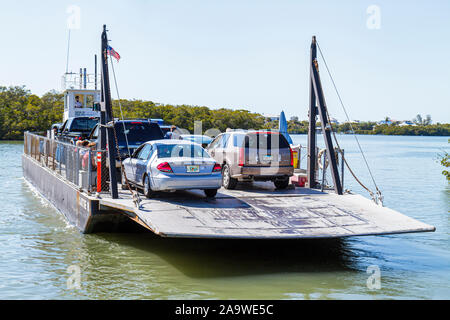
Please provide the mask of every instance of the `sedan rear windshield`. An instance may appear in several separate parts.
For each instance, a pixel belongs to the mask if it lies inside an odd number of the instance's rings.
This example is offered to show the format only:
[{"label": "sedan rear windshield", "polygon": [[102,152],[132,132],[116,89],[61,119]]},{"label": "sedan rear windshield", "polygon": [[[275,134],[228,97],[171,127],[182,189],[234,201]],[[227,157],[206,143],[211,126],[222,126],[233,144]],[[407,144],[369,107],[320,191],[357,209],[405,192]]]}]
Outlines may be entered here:
[{"label": "sedan rear windshield", "polygon": [[201,147],[197,145],[191,144],[169,144],[167,145],[158,145],[157,150],[158,158],[184,157],[199,158],[210,158],[207,152]]},{"label": "sedan rear windshield", "polygon": [[98,122],[98,118],[79,118],[73,120],[71,125],[70,127],[70,131],[73,132],[90,132]]},{"label": "sedan rear windshield", "polygon": [[[129,143],[142,142],[147,142],[147,141],[163,139],[163,134],[158,124],[143,122],[123,122],[121,123],[116,123],[115,125],[117,136],[119,143],[126,143],[126,138],[127,138]],[[123,129],[125,124],[125,130]],[[125,138],[125,132],[127,136]]]},{"label": "sedan rear windshield", "polygon": [[282,134],[274,133],[251,133],[246,135],[244,140],[245,148],[258,149],[263,150],[282,149],[289,148],[289,144],[286,139]]},{"label": "sedan rear windshield", "polygon": [[195,143],[202,144],[207,144],[211,143],[212,140],[213,139],[207,136],[203,136],[191,135],[189,136],[182,136],[183,140],[187,140]]}]

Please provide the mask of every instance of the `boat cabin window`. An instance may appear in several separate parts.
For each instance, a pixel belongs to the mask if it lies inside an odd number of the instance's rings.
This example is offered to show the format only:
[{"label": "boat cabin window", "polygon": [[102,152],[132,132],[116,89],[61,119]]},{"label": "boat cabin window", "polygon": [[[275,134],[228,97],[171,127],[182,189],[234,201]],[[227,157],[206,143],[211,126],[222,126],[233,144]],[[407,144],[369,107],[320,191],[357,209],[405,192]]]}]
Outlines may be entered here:
[{"label": "boat cabin window", "polygon": [[94,95],[86,95],[85,98],[85,105],[84,103],[85,108],[95,109],[94,108]]},{"label": "boat cabin window", "polygon": [[69,109],[69,95],[65,95],[64,109],[65,111]]},{"label": "boat cabin window", "polygon": [[94,108],[95,101],[94,96],[93,94],[77,94],[79,93],[75,94],[73,99],[75,108],[88,108],[93,110]]}]

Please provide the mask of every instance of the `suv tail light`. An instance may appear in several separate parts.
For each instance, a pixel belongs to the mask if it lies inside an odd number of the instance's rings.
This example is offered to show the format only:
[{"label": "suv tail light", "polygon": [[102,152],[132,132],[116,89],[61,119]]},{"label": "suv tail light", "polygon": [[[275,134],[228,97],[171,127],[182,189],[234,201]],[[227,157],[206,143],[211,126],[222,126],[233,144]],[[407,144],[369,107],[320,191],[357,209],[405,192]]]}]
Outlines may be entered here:
[{"label": "suv tail light", "polygon": [[238,165],[242,167],[243,165],[244,167],[244,148],[241,147],[239,150],[239,161]]},{"label": "suv tail light", "polygon": [[215,164],[213,168],[213,172],[220,172],[222,168],[220,164],[216,163]]},{"label": "suv tail light", "polygon": [[293,152],[292,148],[288,148],[290,149],[290,165],[293,166],[294,164]]},{"label": "suv tail light", "polygon": [[160,164],[157,167],[158,170],[162,172],[171,173],[173,173],[172,169],[169,163],[168,162],[164,162]]}]

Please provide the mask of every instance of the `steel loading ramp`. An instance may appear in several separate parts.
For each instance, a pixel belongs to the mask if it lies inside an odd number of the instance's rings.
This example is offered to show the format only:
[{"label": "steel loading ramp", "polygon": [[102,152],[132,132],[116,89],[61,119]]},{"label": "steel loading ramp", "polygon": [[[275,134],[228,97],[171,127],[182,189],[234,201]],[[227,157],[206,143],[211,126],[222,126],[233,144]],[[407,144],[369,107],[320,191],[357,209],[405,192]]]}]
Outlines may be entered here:
[{"label": "steel loading ramp", "polygon": [[354,236],[377,235],[435,231],[435,227],[418,221],[386,207],[380,207],[362,196],[353,194],[340,195],[303,188],[280,191],[276,191],[265,183],[256,184],[249,190],[229,190],[221,189],[215,199],[206,199],[202,191],[191,191],[171,193],[162,193],[151,200],[141,196],[142,201],[139,209],[135,208],[130,192],[120,192],[120,199],[113,200],[108,195],[99,201],[102,206],[119,210],[154,233],[164,237],[187,238],[223,238],[246,239],[292,239],[333,238]]}]

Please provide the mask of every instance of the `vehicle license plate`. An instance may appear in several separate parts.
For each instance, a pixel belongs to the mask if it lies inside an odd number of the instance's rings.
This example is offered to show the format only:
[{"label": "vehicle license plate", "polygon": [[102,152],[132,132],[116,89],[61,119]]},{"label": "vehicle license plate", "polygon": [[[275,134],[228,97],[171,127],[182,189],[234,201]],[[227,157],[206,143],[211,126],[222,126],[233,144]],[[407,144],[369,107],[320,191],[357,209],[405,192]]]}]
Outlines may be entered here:
[{"label": "vehicle license plate", "polygon": [[197,173],[201,170],[199,170],[199,166],[197,165],[193,165],[191,166],[186,166],[186,171],[189,173]]},{"label": "vehicle license plate", "polygon": [[264,161],[272,161],[273,160],[273,156],[271,155],[265,155],[263,158]]}]

